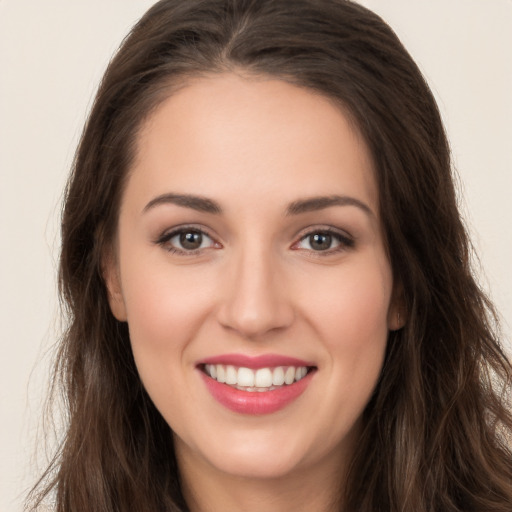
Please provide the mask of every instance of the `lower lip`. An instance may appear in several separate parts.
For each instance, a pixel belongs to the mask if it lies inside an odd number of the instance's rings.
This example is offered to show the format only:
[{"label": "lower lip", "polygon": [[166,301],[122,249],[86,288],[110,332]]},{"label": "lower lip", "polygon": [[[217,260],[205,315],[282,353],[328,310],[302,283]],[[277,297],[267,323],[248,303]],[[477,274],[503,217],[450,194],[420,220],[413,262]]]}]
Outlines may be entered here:
[{"label": "lower lip", "polygon": [[298,398],[305,390],[310,383],[313,372],[308,373],[304,378],[289,385],[284,385],[281,387],[273,390],[262,392],[252,392],[240,390],[219,382],[200,371],[200,373],[211,395],[221,404],[232,411],[243,414],[252,415],[260,415],[273,413],[284,408]]}]

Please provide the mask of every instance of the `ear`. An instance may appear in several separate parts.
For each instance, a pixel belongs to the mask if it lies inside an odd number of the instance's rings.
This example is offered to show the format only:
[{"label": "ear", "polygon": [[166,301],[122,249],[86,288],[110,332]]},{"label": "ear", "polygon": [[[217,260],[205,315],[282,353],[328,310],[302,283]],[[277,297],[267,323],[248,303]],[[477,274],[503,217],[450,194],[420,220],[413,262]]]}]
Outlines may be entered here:
[{"label": "ear", "polygon": [[407,313],[404,301],[403,287],[401,283],[396,283],[393,288],[393,292],[388,313],[388,329],[391,331],[397,331],[405,326],[407,318]]},{"label": "ear", "polygon": [[119,267],[113,248],[109,248],[104,254],[102,258],[102,274],[106,286],[109,304],[113,316],[120,322],[126,322],[127,318],[126,309],[121,287]]}]

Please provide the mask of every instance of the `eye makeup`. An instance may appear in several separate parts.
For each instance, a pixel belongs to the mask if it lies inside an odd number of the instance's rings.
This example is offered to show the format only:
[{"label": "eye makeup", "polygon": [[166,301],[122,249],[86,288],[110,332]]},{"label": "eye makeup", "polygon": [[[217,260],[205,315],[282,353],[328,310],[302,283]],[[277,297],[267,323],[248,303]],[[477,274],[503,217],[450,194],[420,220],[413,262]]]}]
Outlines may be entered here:
[{"label": "eye makeup", "polygon": [[[214,239],[204,227],[195,225],[187,225],[174,228],[163,233],[154,243],[162,247],[170,253],[187,257],[196,255],[206,250],[215,249],[221,249],[222,245]],[[315,227],[303,232],[298,240],[291,245],[291,250],[303,251],[307,251],[321,257],[330,255],[351,249],[355,246],[355,242],[354,238],[347,234],[331,227]]]}]

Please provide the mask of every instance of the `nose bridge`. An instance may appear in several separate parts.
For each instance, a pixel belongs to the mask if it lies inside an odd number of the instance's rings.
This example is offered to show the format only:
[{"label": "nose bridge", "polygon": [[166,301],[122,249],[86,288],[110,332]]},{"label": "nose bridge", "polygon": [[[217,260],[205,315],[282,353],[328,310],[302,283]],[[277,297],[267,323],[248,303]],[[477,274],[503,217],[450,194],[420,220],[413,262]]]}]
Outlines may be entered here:
[{"label": "nose bridge", "polygon": [[230,277],[225,280],[227,287],[223,296],[223,302],[220,309],[219,320],[226,327],[233,329],[245,337],[253,337],[261,335],[269,331],[285,327],[290,324],[293,318],[293,309],[284,285],[283,277],[279,270],[279,260],[268,245],[252,243],[248,243],[240,247],[233,255],[230,261],[229,273]]}]

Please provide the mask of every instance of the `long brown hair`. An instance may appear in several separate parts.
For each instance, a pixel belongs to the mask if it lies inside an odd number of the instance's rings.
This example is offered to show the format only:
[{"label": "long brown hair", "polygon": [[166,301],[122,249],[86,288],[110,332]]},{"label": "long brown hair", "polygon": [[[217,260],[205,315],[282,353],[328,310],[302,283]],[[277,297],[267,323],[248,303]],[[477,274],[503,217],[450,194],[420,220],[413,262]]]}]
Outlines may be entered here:
[{"label": "long brown hair", "polygon": [[152,7],[129,34],[106,71],[81,140],[67,187],[62,224],[62,249],[60,265],[60,292],[70,322],[61,343],[54,377],[65,390],[69,424],[59,452],[33,493],[35,503],[54,492],[57,512],[102,512],[185,511],[173,449],[171,431],[142,387],[132,356],[127,326],[111,316],[102,271],[102,256],[114,237],[123,187],[136,151],[137,134],[142,123],[159,104],[190,77],[233,70],[278,78],[320,93],[335,100],[352,119],[370,147],[376,171],[385,236],[394,276],[402,291],[406,327],[390,334],[380,382],[364,412],[364,430],[348,474],[343,510],[350,512],[406,511],[427,512],[511,511],[512,475],[510,389],[512,368],[498,342],[496,320],[491,304],[474,281],[470,264],[471,247],[457,208],[448,145],[435,101],[419,70],[392,30],[377,15],[353,2],[345,0],[162,0]]}]

